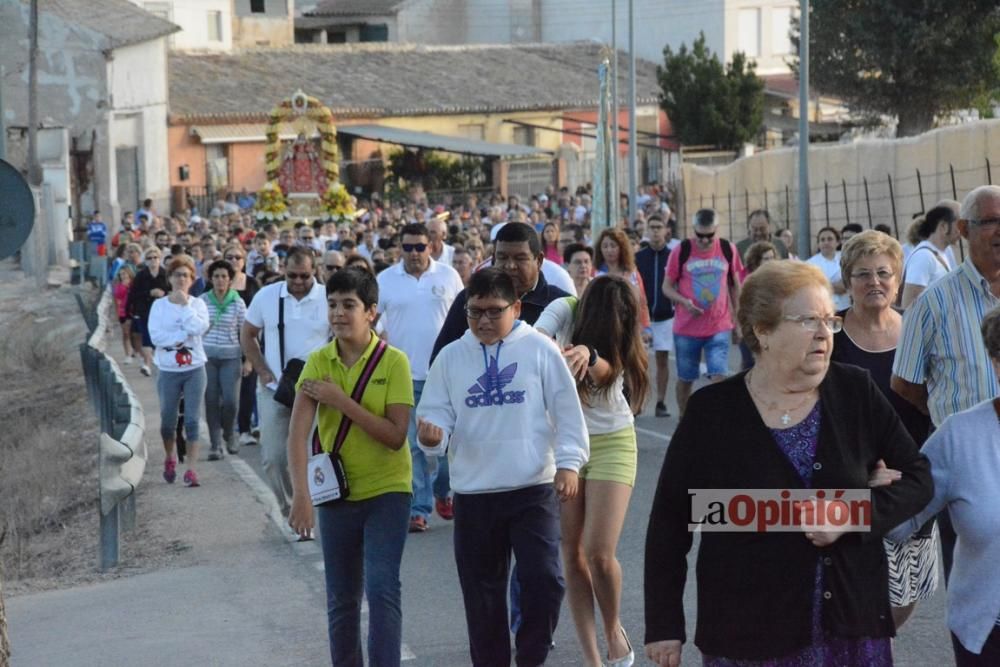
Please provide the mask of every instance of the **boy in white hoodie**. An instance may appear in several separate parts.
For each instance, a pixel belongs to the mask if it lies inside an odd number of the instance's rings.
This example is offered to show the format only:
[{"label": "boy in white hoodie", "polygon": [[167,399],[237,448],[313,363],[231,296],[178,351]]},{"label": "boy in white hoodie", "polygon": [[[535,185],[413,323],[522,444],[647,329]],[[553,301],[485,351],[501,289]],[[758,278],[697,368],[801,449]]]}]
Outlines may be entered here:
[{"label": "boy in white hoodie", "polygon": [[506,595],[511,553],[516,557],[521,596],[522,621],[515,637],[517,665],[542,665],[546,660],[564,592],[559,555],[559,503],[576,495],[579,469],[588,459],[590,445],[574,379],[555,344],[518,319],[520,306],[512,279],[500,269],[488,268],[474,274],[466,290],[469,331],[443,349],[430,368],[418,410],[418,441],[425,454],[449,456],[455,512],[454,545],[470,640],[473,665],[511,664]]}]

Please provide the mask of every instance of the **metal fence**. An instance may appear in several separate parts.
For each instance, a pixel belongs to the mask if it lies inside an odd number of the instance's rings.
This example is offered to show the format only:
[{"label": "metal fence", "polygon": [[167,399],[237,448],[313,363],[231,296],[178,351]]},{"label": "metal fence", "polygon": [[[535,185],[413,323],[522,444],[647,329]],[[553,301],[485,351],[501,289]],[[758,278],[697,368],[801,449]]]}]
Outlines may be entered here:
[{"label": "metal fence", "polygon": [[135,525],[135,489],[142,478],[148,454],[144,437],[145,431],[144,414],[140,403],[117,364],[106,352],[107,336],[112,322],[116,321],[114,300],[109,290],[103,290],[101,298],[95,309],[88,309],[78,295],[80,307],[91,334],[88,340],[80,346],[81,357],[88,394],[95,412],[100,419],[99,458],[100,536],[100,566],[103,571],[116,566],[120,557],[119,534],[122,529],[131,530]]}]

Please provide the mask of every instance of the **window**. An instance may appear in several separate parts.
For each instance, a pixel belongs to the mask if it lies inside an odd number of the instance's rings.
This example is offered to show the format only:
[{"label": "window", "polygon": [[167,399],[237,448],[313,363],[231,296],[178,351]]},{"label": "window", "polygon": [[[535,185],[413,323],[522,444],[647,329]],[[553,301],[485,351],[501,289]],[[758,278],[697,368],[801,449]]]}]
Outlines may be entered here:
[{"label": "window", "polygon": [[251,13],[266,13],[266,0],[250,0],[250,9]]},{"label": "window", "polygon": [[458,129],[464,138],[478,140],[484,140],[485,136],[485,124],[468,124],[466,125],[459,125]]},{"label": "window", "polygon": [[208,22],[207,26],[208,30],[208,41],[212,41],[219,42],[223,41],[223,34],[222,13],[219,11],[208,11],[207,16]]},{"label": "window", "polygon": [[753,8],[739,10],[738,25],[739,29],[738,36],[738,50],[750,57],[759,57],[760,53],[760,8]]},{"label": "window", "polygon": [[327,32],[327,43],[338,44],[347,43],[347,36],[346,32],[339,31],[341,32]]},{"label": "window", "polygon": [[513,130],[513,143],[518,145],[533,146],[534,144],[534,129],[536,128],[521,126],[515,126]]},{"label": "window", "polygon": [[361,27],[360,32],[360,37],[359,41],[364,42],[388,42],[388,28],[387,24],[371,25],[366,24]]},{"label": "window", "polygon": [[792,44],[789,33],[790,33],[792,18],[792,7],[779,7],[772,10],[772,32],[771,36],[772,52],[775,55],[787,55],[793,53]]}]

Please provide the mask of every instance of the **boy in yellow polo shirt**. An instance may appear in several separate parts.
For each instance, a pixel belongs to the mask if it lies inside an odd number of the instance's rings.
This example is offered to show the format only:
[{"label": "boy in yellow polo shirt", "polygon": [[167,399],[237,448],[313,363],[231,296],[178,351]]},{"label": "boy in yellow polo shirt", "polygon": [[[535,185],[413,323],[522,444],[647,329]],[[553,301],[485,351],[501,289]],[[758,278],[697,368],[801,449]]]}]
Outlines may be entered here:
[{"label": "boy in yellow polo shirt", "polygon": [[[362,664],[360,629],[362,591],[367,589],[370,609],[368,651],[372,664],[398,666],[401,658],[401,613],[400,564],[408,529],[412,478],[411,459],[406,437],[410,411],[413,406],[413,387],[408,359],[401,351],[386,345],[384,351],[370,327],[377,316],[378,285],[373,275],[355,268],[333,273],[326,284],[329,320],[335,340],[311,353],[301,374],[291,419],[288,445],[293,494],[289,523],[303,537],[309,536],[315,523],[307,478],[308,443],[314,418],[318,417],[318,429],[323,451],[330,453],[344,417],[351,421],[339,453],[349,490],[347,498],[318,505],[317,515],[324,558],[328,605],[328,627],[332,664]],[[358,401],[352,397],[362,375],[368,380]]]}]

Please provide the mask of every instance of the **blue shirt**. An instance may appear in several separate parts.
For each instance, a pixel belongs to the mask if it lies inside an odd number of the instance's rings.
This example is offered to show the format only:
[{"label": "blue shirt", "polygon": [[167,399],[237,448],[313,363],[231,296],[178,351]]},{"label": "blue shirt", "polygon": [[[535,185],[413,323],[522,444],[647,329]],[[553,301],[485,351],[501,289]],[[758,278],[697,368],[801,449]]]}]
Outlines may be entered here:
[{"label": "blue shirt", "polygon": [[928,520],[947,507],[957,535],[954,562],[948,586],[948,626],[967,650],[978,654],[1000,618],[1000,577],[997,572],[1000,558],[1000,426],[992,401],[985,401],[971,409],[949,416],[921,449],[930,461],[934,485],[934,498],[920,513],[892,531],[888,536],[900,542]]},{"label": "blue shirt", "polygon": [[100,221],[91,221],[87,226],[87,238],[89,242],[99,244],[105,244],[107,240],[107,227],[105,223]]},{"label": "blue shirt", "polygon": [[980,330],[981,323],[986,313],[1000,305],[1000,299],[992,294],[989,284],[974,266],[970,258],[926,289],[904,314],[902,330],[892,370],[893,374],[908,382],[927,385],[929,411],[935,425],[941,425],[947,417],[1000,394],[1000,384],[990,364]]}]

